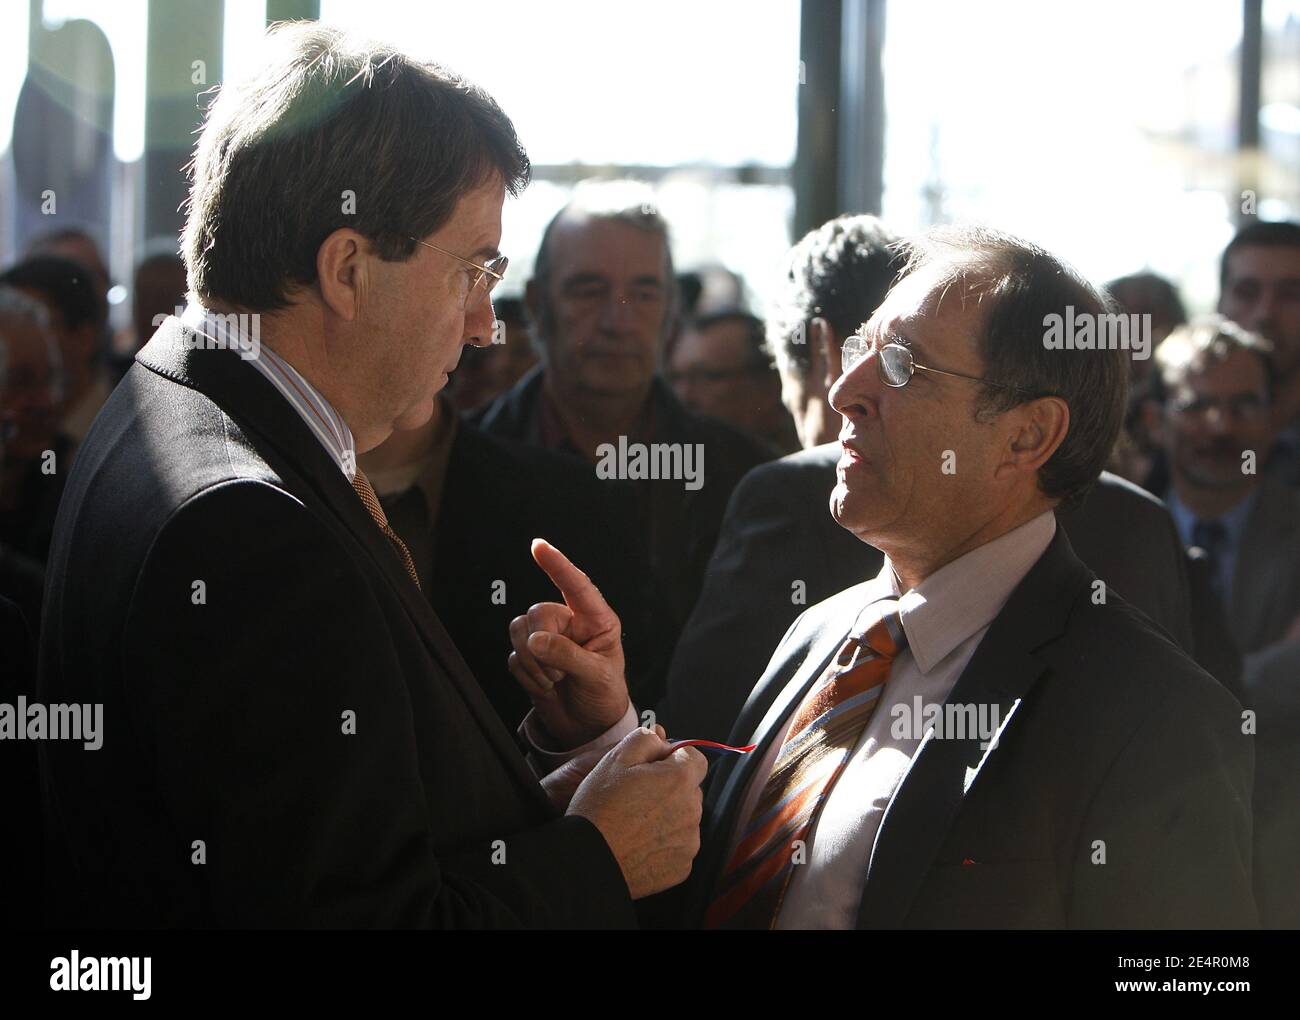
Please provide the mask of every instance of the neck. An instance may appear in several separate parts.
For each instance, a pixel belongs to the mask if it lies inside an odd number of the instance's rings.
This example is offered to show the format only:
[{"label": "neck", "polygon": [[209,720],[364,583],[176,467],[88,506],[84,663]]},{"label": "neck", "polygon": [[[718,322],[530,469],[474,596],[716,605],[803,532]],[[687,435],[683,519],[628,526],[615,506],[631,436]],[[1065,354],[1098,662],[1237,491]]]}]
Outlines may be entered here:
[{"label": "neck", "polygon": [[427,458],[441,430],[447,426],[448,418],[443,399],[435,399],[433,414],[426,424],[415,429],[395,431],[381,444],[358,458],[361,467],[368,474],[395,469],[419,463]]},{"label": "neck", "polygon": [[1220,518],[1238,506],[1248,497],[1254,486],[1253,480],[1248,484],[1226,488],[1211,488],[1194,484],[1184,476],[1174,475],[1174,488],[1179,501],[1200,520],[1212,520]]},{"label": "neck", "polygon": [[[373,427],[363,412],[364,404],[355,398],[355,387],[350,390],[347,378],[340,378],[331,364],[328,352],[330,337],[325,317],[312,300],[297,300],[288,309],[258,313],[260,344],[272,351],[306,379],[344,420],[352,434],[357,455],[378,447],[392,434],[392,430]],[[240,314],[248,311],[218,302],[204,302],[209,311],[221,314]]]},{"label": "neck", "polygon": [[543,378],[544,391],[569,438],[588,460],[594,462],[598,459],[597,448],[603,444],[617,442],[619,436],[629,436],[635,433],[646,412],[650,395],[649,383],[642,391],[629,394],[605,395],[582,389],[557,386],[553,373],[547,371]]},{"label": "neck", "polygon": [[1037,495],[1030,502],[1007,508],[993,518],[977,526],[963,537],[945,536],[942,542],[927,548],[902,546],[889,543],[880,546],[887,554],[903,592],[914,589],[947,564],[1027,523],[1054,506]]}]

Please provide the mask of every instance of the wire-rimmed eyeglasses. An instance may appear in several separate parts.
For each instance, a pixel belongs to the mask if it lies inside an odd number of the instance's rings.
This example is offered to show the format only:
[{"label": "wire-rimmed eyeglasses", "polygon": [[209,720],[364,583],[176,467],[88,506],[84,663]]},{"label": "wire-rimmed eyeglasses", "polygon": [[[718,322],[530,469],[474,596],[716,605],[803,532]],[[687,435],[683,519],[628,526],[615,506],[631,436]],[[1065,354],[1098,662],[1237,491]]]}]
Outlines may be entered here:
[{"label": "wire-rimmed eyeglasses", "polygon": [[410,240],[455,259],[478,271],[464,295],[464,309],[469,310],[475,308],[495,287],[503,278],[508,265],[508,258],[504,255],[498,255],[484,265],[433,244],[411,236]]},{"label": "wire-rimmed eyeglasses", "polygon": [[[880,381],[891,388],[903,388],[912,380],[915,369],[967,380],[1032,396],[1029,392],[1022,388],[978,377],[936,368],[918,363],[909,347],[902,343],[892,342],[879,347],[877,359],[877,370]],[[859,333],[853,333],[843,342],[841,369],[845,375],[858,365],[871,351],[873,344]]]}]

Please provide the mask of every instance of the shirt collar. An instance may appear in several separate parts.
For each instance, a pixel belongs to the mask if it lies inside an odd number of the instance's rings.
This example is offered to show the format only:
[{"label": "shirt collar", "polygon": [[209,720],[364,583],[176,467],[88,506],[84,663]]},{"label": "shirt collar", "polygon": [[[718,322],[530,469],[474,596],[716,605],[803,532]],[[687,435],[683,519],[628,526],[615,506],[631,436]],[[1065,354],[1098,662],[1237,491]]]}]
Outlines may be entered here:
[{"label": "shirt collar", "polygon": [[354,438],[346,422],[320,392],[295,368],[260,341],[260,326],[249,335],[247,315],[225,315],[211,311],[191,300],[181,319],[183,325],[208,339],[214,346],[236,352],[271,383],[299,415],[351,484],[357,471]]},{"label": "shirt collar", "polygon": [[1054,511],[1048,509],[1031,520],[948,563],[911,590],[902,593],[890,559],[887,555],[873,589],[881,597],[898,597],[901,621],[914,660],[923,674],[927,674],[963,642],[993,622],[1008,598],[1049,546],[1057,527]]}]

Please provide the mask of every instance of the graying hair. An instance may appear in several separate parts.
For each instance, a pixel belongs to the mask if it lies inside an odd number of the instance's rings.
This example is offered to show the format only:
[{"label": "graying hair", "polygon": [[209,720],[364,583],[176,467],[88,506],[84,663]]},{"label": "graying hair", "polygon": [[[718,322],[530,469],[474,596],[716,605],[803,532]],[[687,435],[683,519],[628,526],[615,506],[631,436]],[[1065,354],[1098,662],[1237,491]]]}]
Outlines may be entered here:
[{"label": "graying hair", "polygon": [[382,260],[403,262],[415,252],[417,239],[433,233],[448,221],[460,197],[498,175],[511,196],[527,185],[531,168],[510,121],[487,92],[439,66],[412,59],[390,46],[358,38],[318,23],[300,22],[275,25],[267,38],[272,57],[252,78],[224,86],[210,107],[190,166],[191,184],[182,245],[190,289],[201,301],[217,300],[240,309],[268,312],[289,305],[293,291],[317,281],[316,260],[320,245],[334,231],[348,226],[366,237]]},{"label": "graying hair", "polygon": [[577,184],[569,201],[552,217],[543,234],[534,264],[533,275],[539,294],[540,309],[535,324],[541,338],[550,338],[554,323],[551,308],[550,288],[552,271],[551,258],[552,235],[557,224],[571,216],[584,216],[595,220],[620,222],[661,238],[664,246],[666,281],[668,300],[661,339],[665,339],[677,314],[679,299],[671,250],[670,230],[667,221],[659,211],[654,191],[646,183],[630,179],[587,179]]},{"label": "graying hair", "polygon": [[1039,490],[1065,508],[1078,504],[1095,483],[1119,435],[1127,400],[1128,372],[1125,350],[1051,349],[1045,342],[1045,326],[1049,316],[1113,314],[1116,306],[1110,298],[1064,262],[1038,246],[980,225],[937,228],[903,243],[906,264],[900,280],[924,269],[935,273],[934,288],[940,292],[956,285],[962,297],[973,297],[981,304],[982,324],[976,343],[984,364],[984,377],[1003,386],[981,386],[976,405],[977,420],[986,422],[1020,404],[1041,396],[1057,396],[1068,405],[1070,418],[1066,437],[1039,473]]}]

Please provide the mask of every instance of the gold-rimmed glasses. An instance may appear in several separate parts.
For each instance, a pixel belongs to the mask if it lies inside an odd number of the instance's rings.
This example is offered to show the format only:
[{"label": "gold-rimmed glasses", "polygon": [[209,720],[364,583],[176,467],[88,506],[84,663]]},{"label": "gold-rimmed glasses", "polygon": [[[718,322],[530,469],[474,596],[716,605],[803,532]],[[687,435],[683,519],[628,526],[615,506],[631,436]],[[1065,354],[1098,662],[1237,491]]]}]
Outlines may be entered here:
[{"label": "gold-rimmed glasses", "polygon": [[433,244],[411,236],[410,240],[455,259],[478,271],[464,295],[464,308],[468,311],[477,306],[495,287],[503,278],[508,265],[508,258],[504,255],[497,255],[484,265]]}]

